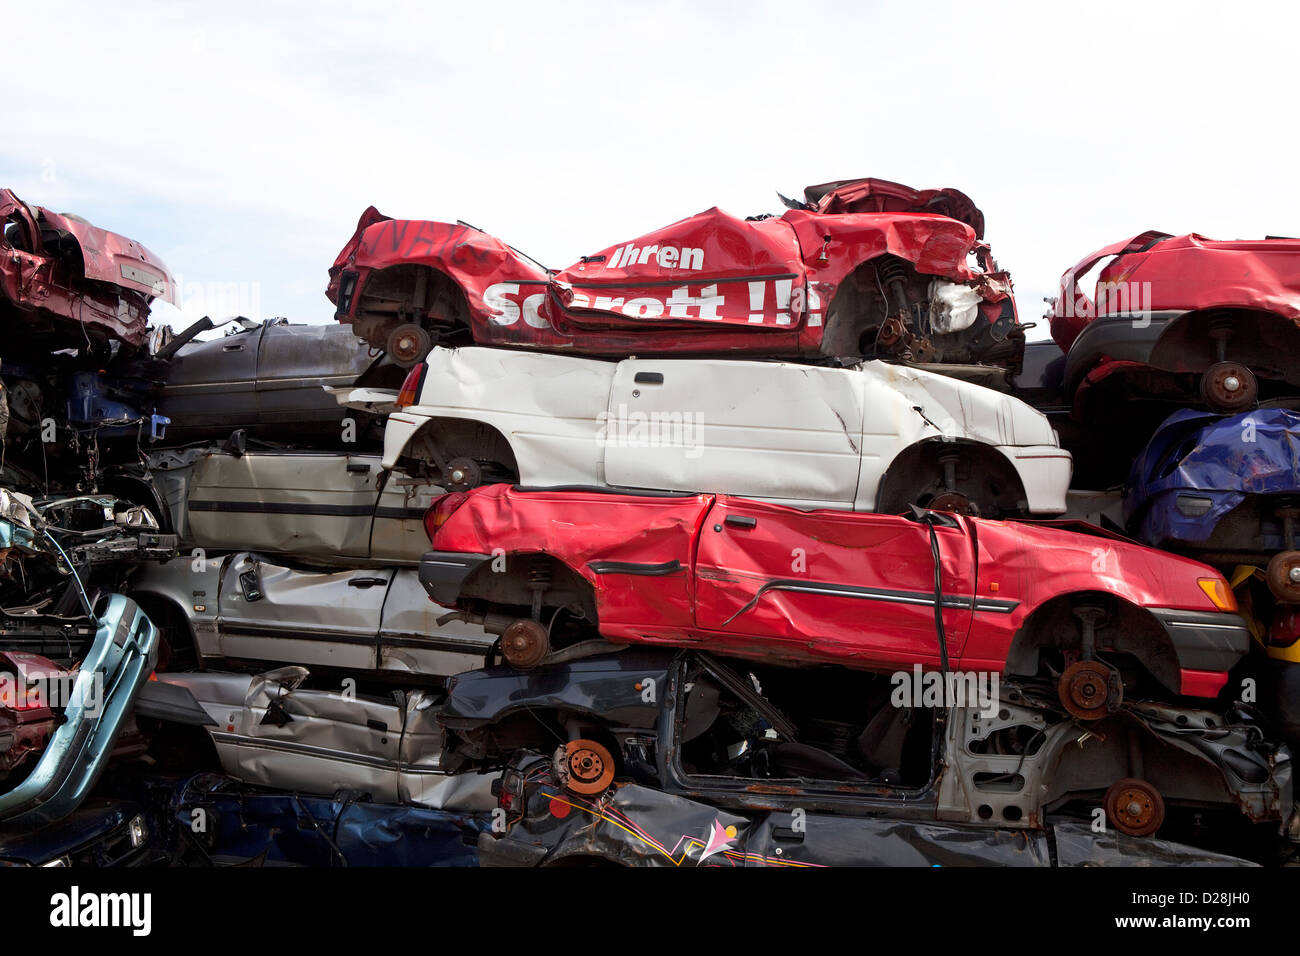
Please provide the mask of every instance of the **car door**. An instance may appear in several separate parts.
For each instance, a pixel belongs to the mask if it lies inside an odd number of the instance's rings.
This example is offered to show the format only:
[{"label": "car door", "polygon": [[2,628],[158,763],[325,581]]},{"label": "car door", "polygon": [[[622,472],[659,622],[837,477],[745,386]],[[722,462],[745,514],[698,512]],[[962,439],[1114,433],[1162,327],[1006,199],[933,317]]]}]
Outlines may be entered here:
[{"label": "car door", "polygon": [[358,339],[349,326],[336,323],[316,324],[290,324],[281,320],[268,320],[264,325],[257,351],[257,425],[289,425],[295,429],[338,434],[346,413],[326,388],[350,386],[372,361],[365,343]]},{"label": "car door", "polygon": [[613,486],[724,493],[781,501],[808,507],[852,508],[858,480],[863,414],[863,377],[853,371],[771,362],[629,359],[617,365],[601,436],[607,482]]},{"label": "car door", "polygon": [[250,424],[257,422],[258,400],[256,385],[258,351],[265,327],[242,327],[221,337],[184,346],[170,362],[159,405],[159,413],[171,418],[167,436],[169,440],[187,441],[200,435],[228,433],[241,423]]},{"label": "car door", "polygon": [[288,667],[255,677],[250,685],[234,732],[226,737],[235,744],[238,775],[244,780],[265,786],[330,795],[342,790],[356,790],[369,793],[375,802],[393,803],[399,800],[398,765],[403,733],[404,708],[398,698],[372,696],[342,687],[336,690],[304,689],[297,686],[307,671],[300,667]]},{"label": "car door", "polygon": [[[799,510],[720,495],[701,528],[695,570],[697,628],[710,631],[719,645],[753,649],[779,644],[808,657],[838,660],[864,667],[905,667],[915,663],[938,664],[939,645],[934,612],[934,567],[928,526],[900,516]],[[949,657],[957,661],[971,625],[974,574],[966,530],[959,519],[952,519],[952,527],[937,527],[942,569],[943,619]]]},{"label": "car door", "polygon": [[251,451],[238,455],[216,449],[195,463],[188,493],[188,532],[195,545],[210,549],[241,549],[286,553],[333,563],[345,558],[366,559],[370,552],[371,525],[378,497],[379,458],[375,455],[355,455],[339,452],[279,451]]},{"label": "car door", "polygon": [[392,569],[325,571],[298,570],[253,553],[239,553],[229,561],[222,575],[218,629],[222,655],[228,658],[289,663],[353,670],[373,670],[377,665],[378,630],[387,589],[394,573]]},{"label": "car door", "polygon": [[379,634],[378,665],[381,670],[439,676],[447,676],[483,666],[486,654],[497,638],[478,626],[454,621],[439,626],[438,619],[448,613],[446,609],[432,602],[419,580],[417,569],[394,569],[383,607]]}]

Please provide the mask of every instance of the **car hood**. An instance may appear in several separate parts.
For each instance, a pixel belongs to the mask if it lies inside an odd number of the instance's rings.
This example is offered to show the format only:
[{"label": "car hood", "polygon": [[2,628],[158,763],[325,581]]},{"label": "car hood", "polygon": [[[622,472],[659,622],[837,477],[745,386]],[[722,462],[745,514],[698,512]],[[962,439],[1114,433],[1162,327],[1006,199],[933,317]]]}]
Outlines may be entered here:
[{"label": "car hood", "polygon": [[875,178],[858,178],[805,187],[804,194],[808,208],[827,214],[846,213],[906,212],[939,214],[965,223],[973,228],[977,239],[983,239],[985,223],[982,211],[961,191],[951,188],[917,190],[902,184]]}]

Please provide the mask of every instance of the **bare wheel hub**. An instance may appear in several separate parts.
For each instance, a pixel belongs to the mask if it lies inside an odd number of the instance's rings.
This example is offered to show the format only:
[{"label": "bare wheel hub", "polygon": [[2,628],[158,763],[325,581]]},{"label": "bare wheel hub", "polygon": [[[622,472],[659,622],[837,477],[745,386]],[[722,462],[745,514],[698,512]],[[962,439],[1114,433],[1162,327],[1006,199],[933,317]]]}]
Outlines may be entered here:
[{"label": "bare wheel hub", "polygon": [[411,367],[424,358],[430,350],[432,341],[427,331],[413,323],[404,323],[394,328],[389,335],[386,344],[386,351],[396,364],[402,367]]},{"label": "bare wheel hub", "polygon": [[1266,580],[1271,593],[1279,602],[1287,604],[1300,604],[1300,551],[1291,550],[1277,553],[1269,561],[1266,571]]},{"label": "bare wheel hub", "polygon": [[1111,668],[1097,660],[1076,661],[1068,666],[1060,678],[1058,693],[1062,704],[1071,715],[1084,720],[1095,720],[1103,717],[1118,705],[1122,696],[1122,686]]},{"label": "bare wheel hub", "polygon": [[541,662],[550,650],[549,641],[546,630],[539,622],[529,619],[519,619],[507,626],[501,637],[501,652],[506,661],[514,667],[522,670],[531,669]]},{"label": "bare wheel hub", "polygon": [[555,758],[556,769],[561,785],[573,792],[585,795],[599,794],[608,788],[613,779],[615,767],[613,756],[606,747],[596,741],[588,739],[578,739],[569,742],[558,749]]},{"label": "bare wheel hub", "polygon": [[1223,361],[1214,364],[1203,373],[1200,386],[1202,398],[1211,409],[1221,412],[1232,413],[1243,411],[1253,406],[1258,398],[1258,386],[1256,378],[1249,368],[1237,362]]},{"label": "bare wheel hub", "polygon": [[474,459],[465,457],[457,457],[448,462],[443,480],[444,487],[450,491],[466,491],[478,486],[482,480],[482,472],[480,467]]},{"label": "bare wheel hub", "polygon": [[958,492],[942,492],[934,497],[928,503],[929,510],[956,513],[967,515],[979,515],[979,509],[973,505],[967,496]]},{"label": "bare wheel hub", "polygon": [[1126,778],[1115,782],[1108,790],[1104,798],[1104,807],[1108,821],[1120,832],[1133,836],[1145,836],[1156,832],[1163,823],[1165,812],[1164,802],[1158,790],[1145,780]]}]

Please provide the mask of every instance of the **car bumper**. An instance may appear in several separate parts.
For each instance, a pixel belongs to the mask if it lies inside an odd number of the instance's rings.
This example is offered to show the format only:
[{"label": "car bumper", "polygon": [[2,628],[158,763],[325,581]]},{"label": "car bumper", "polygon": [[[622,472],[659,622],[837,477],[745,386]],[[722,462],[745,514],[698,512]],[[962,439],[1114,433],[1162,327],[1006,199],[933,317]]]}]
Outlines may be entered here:
[{"label": "car bumper", "polygon": [[[27,778],[0,797],[0,820],[22,826],[44,825],[65,817],[80,805],[106,765],[114,743],[139,690],[156,665],[158,631],[134,602],[122,595],[110,595],[92,647],[80,664],[71,702],[65,710],[65,721],[51,738]],[[99,683],[103,693],[93,688],[91,683]]]},{"label": "car bumper", "polygon": [[381,464],[385,470],[393,469],[414,435],[430,418],[425,416],[403,412],[394,412],[388,416],[385,427],[383,456]]},{"label": "car bumper", "polygon": [[1149,364],[1155,345],[1166,330],[1176,319],[1185,314],[1184,309],[1145,313],[1122,313],[1095,319],[1082,330],[1067,352],[1064,376],[1065,395],[1072,395],[1084,377],[1104,356],[1115,361],[1128,361]]},{"label": "car bumper", "polygon": [[431,551],[422,556],[419,571],[419,580],[433,601],[446,607],[453,607],[460,594],[464,581],[481,566],[492,559],[492,555],[454,552],[443,552]]},{"label": "car bumper", "polygon": [[1070,453],[1054,445],[1038,445],[1034,446],[997,446],[998,450],[1010,461],[1019,476],[1025,492],[1027,510],[1034,515],[1059,515],[1067,510],[1066,498],[1072,472],[1073,461]]},{"label": "car bumper", "polygon": [[481,868],[490,867],[536,867],[549,851],[548,847],[524,843],[511,839],[509,835],[499,838],[488,832],[480,832],[477,841],[478,863]]},{"label": "car bumper", "polygon": [[1229,671],[1250,649],[1251,637],[1246,621],[1237,614],[1221,612],[1206,612],[1153,608],[1152,612],[1164,628],[1173,644],[1182,676],[1180,693],[1190,696],[1215,697],[1226,683]]}]

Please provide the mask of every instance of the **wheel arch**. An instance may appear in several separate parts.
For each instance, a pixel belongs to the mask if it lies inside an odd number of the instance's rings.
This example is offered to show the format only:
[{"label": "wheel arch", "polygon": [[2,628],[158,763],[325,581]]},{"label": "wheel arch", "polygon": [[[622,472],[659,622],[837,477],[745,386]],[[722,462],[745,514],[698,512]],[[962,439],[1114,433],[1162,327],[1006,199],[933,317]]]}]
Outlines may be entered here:
[{"label": "wheel arch", "polygon": [[919,469],[928,469],[938,475],[943,474],[938,455],[944,450],[955,447],[961,452],[967,465],[985,465],[992,470],[991,480],[1006,489],[1000,498],[1017,503],[1013,510],[1028,514],[1028,499],[1024,483],[1012,460],[997,447],[975,439],[961,438],[946,440],[935,437],[927,437],[913,443],[895,455],[883,472],[877,484],[874,510],[883,513],[899,513],[911,502],[903,501],[904,479],[923,473]]},{"label": "wheel arch", "polygon": [[[1300,353],[1300,322],[1274,311],[1256,307],[1232,305],[1192,310],[1179,315],[1161,334],[1152,348],[1149,361],[1152,367],[1174,372],[1202,372],[1217,361],[1215,341],[1210,332],[1211,325],[1220,320],[1231,322],[1232,330],[1227,345],[1227,359],[1245,364],[1253,369],[1273,369],[1278,355]],[[1300,385],[1300,370],[1293,370],[1285,380]]]},{"label": "wheel arch", "polygon": [[595,628],[597,621],[596,583],[593,573],[584,569],[577,569],[558,557],[539,549],[509,552],[504,555],[506,566],[504,571],[493,569],[494,561],[485,562],[462,581],[459,600],[481,601],[503,607],[524,607],[532,600],[528,580],[539,572],[549,574],[552,587],[544,591],[543,607],[564,607],[576,600],[581,603],[587,619]]},{"label": "wheel arch", "polygon": [[1033,676],[1041,669],[1041,650],[1068,648],[1077,643],[1080,631],[1072,612],[1076,607],[1101,605],[1107,612],[1106,621],[1097,629],[1097,638],[1102,650],[1131,655],[1157,681],[1174,695],[1181,693],[1181,670],[1173,641],[1155,616],[1147,609],[1112,591],[1091,590],[1059,593],[1039,604],[1024,620],[1014,636],[1006,658],[1005,670],[1008,675]]},{"label": "wheel arch", "polygon": [[436,458],[432,458],[432,447],[439,447],[446,458],[457,457],[472,449],[484,451],[484,455],[468,455],[473,458],[498,462],[512,474],[515,480],[520,480],[521,474],[515,449],[506,433],[494,423],[477,418],[462,418],[446,415],[430,416],[411,434],[396,456],[398,467],[412,463],[430,462],[436,464]]}]

